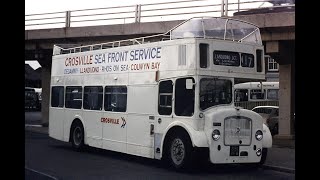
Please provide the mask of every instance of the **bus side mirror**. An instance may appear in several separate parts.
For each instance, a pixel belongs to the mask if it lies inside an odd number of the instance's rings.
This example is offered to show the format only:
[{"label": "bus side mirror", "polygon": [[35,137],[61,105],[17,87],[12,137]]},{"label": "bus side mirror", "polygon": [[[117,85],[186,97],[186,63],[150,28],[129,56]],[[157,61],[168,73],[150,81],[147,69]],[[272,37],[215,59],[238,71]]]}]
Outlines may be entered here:
[{"label": "bus side mirror", "polygon": [[186,89],[193,89],[193,87],[194,83],[193,83],[192,79],[186,79]]}]

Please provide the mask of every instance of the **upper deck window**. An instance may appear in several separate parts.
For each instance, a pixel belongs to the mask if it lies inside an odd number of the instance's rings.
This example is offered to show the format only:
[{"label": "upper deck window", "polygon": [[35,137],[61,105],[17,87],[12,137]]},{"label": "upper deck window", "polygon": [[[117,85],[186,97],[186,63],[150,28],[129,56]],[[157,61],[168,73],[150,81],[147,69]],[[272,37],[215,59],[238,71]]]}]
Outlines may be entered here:
[{"label": "upper deck window", "polygon": [[203,68],[207,68],[208,61],[209,55],[209,46],[208,44],[200,43],[199,46],[200,62],[200,67]]}]

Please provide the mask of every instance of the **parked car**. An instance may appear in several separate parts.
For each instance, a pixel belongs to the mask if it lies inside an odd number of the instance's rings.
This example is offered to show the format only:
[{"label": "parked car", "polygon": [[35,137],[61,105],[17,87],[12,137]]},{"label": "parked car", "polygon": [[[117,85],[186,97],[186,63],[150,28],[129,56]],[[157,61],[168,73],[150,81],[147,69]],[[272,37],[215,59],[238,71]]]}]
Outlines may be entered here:
[{"label": "parked car", "polygon": [[272,135],[274,135],[278,134],[278,130],[279,126],[278,127],[279,117],[279,107],[277,106],[259,106],[255,107],[251,110],[259,114],[263,117],[264,122],[269,128]]},{"label": "parked car", "polygon": [[25,109],[32,110],[37,109],[35,110],[39,110],[41,106],[41,102],[39,100],[39,95],[35,90],[34,88],[26,87],[25,88]]}]

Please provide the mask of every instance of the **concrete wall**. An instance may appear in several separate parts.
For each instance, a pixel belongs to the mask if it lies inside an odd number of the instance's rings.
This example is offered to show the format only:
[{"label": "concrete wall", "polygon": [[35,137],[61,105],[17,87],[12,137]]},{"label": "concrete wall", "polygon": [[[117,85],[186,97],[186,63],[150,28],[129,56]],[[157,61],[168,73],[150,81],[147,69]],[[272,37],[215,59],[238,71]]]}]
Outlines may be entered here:
[{"label": "concrete wall", "polygon": [[279,106],[280,113],[279,122],[279,135],[282,136],[287,136],[291,135],[291,130],[290,128],[291,124],[290,120],[291,108],[291,65],[289,64],[287,65],[280,65],[280,71],[279,84],[280,88],[279,93],[280,97]]}]

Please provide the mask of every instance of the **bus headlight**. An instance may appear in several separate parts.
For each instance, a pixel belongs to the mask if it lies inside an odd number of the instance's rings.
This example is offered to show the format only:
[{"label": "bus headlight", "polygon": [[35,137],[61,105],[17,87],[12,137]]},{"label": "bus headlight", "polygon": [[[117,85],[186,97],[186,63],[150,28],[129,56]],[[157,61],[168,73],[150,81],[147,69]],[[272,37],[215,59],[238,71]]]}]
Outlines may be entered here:
[{"label": "bus headlight", "polygon": [[212,132],[212,136],[213,140],[217,141],[220,137],[220,131],[217,129],[216,129]]},{"label": "bus headlight", "polygon": [[262,140],[263,136],[263,134],[261,130],[259,130],[255,133],[255,137],[258,141]]}]

